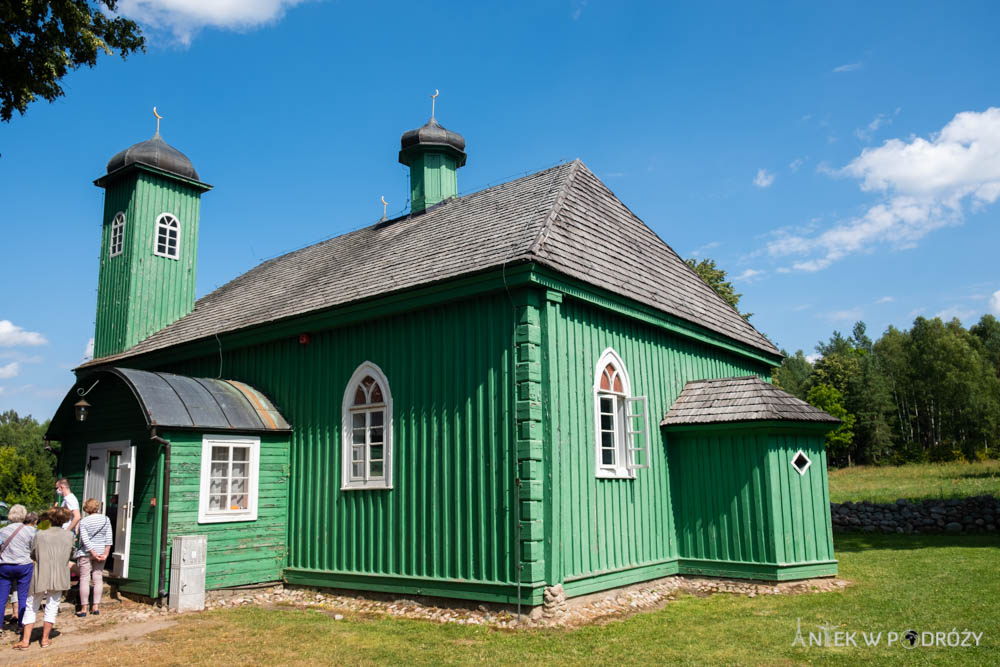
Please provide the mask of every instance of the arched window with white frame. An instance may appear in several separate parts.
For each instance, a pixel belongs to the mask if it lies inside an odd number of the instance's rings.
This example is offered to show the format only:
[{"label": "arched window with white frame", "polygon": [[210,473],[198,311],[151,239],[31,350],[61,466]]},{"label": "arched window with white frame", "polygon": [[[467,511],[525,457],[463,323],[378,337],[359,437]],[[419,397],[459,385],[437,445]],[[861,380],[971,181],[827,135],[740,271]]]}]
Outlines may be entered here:
[{"label": "arched window with white frame", "polygon": [[613,349],[609,348],[602,353],[595,368],[594,395],[596,476],[600,478],[634,478],[636,469],[649,468],[649,431],[647,397],[643,396],[632,396],[630,377],[621,358]]},{"label": "arched window with white frame", "polygon": [[342,409],[342,489],[392,489],[392,399],[388,381],[379,367],[373,363],[366,361],[357,368],[349,381],[344,394]]},{"label": "arched window with white frame", "polygon": [[121,254],[123,250],[126,218],[124,212],[118,212],[113,219],[111,227],[111,235],[109,247],[109,256],[114,257]]},{"label": "arched window with white frame", "polygon": [[180,240],[180,223],[175,215],[168,213],[163,213],[157,216],[154,239],[154,254],[158,256],[179,260]]}]

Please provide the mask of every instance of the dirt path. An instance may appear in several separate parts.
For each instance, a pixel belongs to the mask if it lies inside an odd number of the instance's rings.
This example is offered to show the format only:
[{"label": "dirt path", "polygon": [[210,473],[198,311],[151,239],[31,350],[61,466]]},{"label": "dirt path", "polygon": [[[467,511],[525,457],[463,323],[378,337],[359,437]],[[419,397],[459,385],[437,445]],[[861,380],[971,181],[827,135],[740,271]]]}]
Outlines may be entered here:
[{"label": "dirt path", "polygon": [[[126,643],[132,646],[141,641],[148,634],[171,627],[177,623],[177,618],[155,618],[144,621],[108,625],[93,632],[79,631],[65,632],[53,637],[52,645],[43,650],[34,636],[29,650],[17,651],[10,648],[14,642],[14,635],[10,632],[4,634],[4,642],[0,642],[0,665],[17,664],[65,664],[64,654],[79,652],[88,645],[101,643],[101,653],[110,654],[114,652],[116,645]],[[95,655],[95,663],[107,662]],[[36,627],[34,635],[40,637],[40,630]]]}]

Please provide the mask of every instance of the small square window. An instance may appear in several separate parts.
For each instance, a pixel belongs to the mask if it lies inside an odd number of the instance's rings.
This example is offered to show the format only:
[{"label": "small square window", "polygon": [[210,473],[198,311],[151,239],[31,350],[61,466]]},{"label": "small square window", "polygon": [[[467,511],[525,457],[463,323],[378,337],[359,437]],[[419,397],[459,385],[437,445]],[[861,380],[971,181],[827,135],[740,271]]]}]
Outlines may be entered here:
[{"label": "small square window", "polygon": [[203,440],[198,524],[233,521],[252,521],[257,519],[257,502],[259,467],[259,438],[223,436],[205,436]]},{"label": "small square window", "polygon": [[793,467],[800,475],[804,475],[810,466],[812,461],[806,456],[801,448],[793,457],[791,463]]}]

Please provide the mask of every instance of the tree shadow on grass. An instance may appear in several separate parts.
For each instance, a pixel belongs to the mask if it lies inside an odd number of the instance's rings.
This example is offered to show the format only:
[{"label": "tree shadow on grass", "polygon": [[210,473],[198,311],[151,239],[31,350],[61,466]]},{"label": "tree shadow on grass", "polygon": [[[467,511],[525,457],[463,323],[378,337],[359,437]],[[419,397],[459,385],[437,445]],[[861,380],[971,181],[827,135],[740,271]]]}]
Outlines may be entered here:
[{"label": "tree shadow on grass", "polygon": [[989,547],[1000,548],[1000,536],[996,533],[988,534],[878,534],[856,533],[834,533],[834,552],[854,553],[872,550],[911,550],[927,548],[957,547],[970,548],[985,548]]}]

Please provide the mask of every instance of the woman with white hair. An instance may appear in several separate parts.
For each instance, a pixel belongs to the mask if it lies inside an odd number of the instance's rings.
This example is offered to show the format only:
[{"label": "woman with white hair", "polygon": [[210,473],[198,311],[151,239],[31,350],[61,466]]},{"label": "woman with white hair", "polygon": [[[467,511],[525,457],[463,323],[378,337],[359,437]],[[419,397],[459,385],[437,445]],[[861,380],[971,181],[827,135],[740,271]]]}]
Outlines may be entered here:
[{"label": "woman with white hair", "polygon": [[24,613],[33,571],[31,551],[35,534],[35,528],[24,523],[27,513],[25,505],[17,504],[9,508],[8,515],[9,524],[0,531],[0,625],[2,621],[11,590],[17,590],[18,612],[16,618],[18,626],[20,626]]}]

